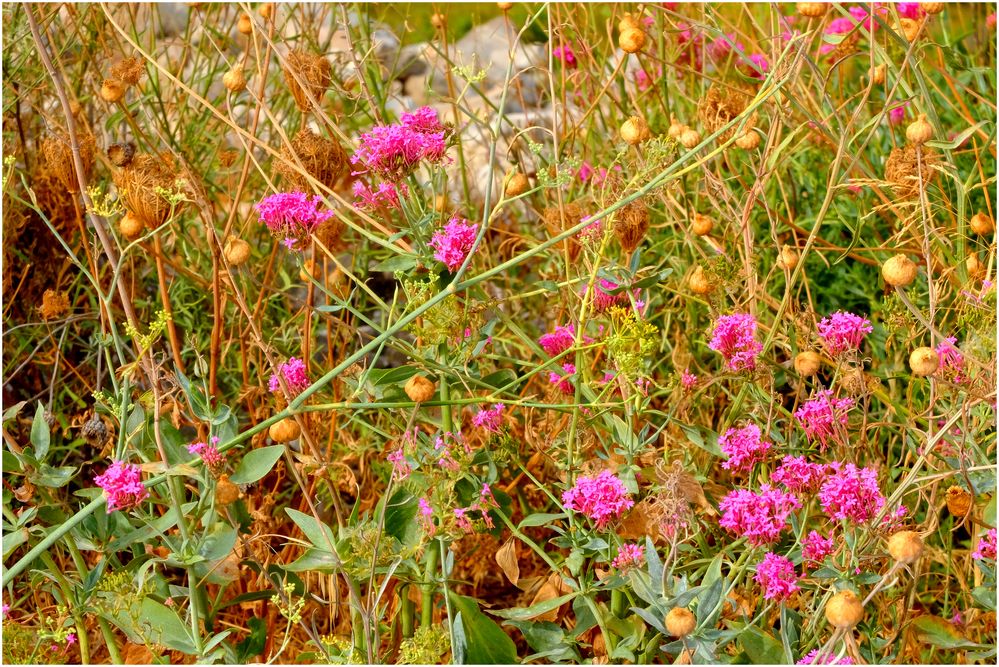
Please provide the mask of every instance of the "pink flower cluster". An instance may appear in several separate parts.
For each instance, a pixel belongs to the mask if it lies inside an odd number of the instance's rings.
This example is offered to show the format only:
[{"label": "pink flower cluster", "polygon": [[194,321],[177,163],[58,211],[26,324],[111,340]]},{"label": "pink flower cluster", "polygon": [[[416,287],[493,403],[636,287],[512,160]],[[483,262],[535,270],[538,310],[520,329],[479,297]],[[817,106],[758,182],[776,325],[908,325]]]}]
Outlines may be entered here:
[{"label": "pink flower cluster", "polygon": [[435,250],[434,258],[446,265],[449,271],[454,272],[462,265],[474,246],[479,224],[473,224],[462,218],[454,215],[449,221],[444,228],[435,232],[429,244]]},{"label": "pink flower cluster", "polygon": [[492,433],[499,433],[502,425],[502,417],[505,407],[503,403],[498,403],[490,407],[480,409],[478,413],[473,418],[473,425]]},{"label": "pink flower cluster", "polygon": [[908,100],[894,106],[890,109],[888,114],[889,118],[889,123],[892,125],[897,125],[901,123],[905,120],[906,113],[908,106]]},{"label": "pink flower cluster", "polygon": [[551,49],[553,57],[559,59],[566,68],[572,69],[577,66],[576,56],[571,46],[567,44]]},{"label": "pink flower cluster", "polygon": [[820,441],[820,449],[824,451],[830,440],[838,440],[839,427],[845,427],[848,422],[848,411],[855,404],[852,398],[834,398],[832,390],[822,390],[817,393],[816,397],[804,403],[793,413],[795,418],[808,437]]},{"label": "pink flower cluster", "polygon": [[964,374],[965,360],[964,356],[956,346],[956,337],[948,337],[941,341],[936,348],[939,360],[939,365],[936,375],[948,381],[958,384],[963,383],[966,379]]},{"label": "pink flower cluster", "polygon": [[492,519],[488,513],[491,510],[499,507],[493,496],[490,488],[488,484],[484,484],[478,497],[468,508],[456,508],[454,511],[456,525],[466,533],[472,532],[473,528],[472,520],[473,522],[472,514],[479,512],[484,525],[487,529],[491,529],[495,527]]},{"label": "pink flower cluster", "polygon": [[431,537],[436,533],[436,526],[434,522],[434,509],[427,498],[421,497],[418,502],[418,521],[425,532]]},{"label": "pink flower cluster", "polygon": [[401,207],[400,194],[404,196],[408,193],[408,188],[404,183],[396,184],[384,181],[378,184],[377,189],[373,189],[360,181],[355,181],[353,185],[353,193],[355,197],[354,206],[364,209],[391,208],[397,208]]},{"label": "pink flower cluster", "polygon": [[997,556],[997,530],[993,528],[988,530],[985,536],[980,539],[976,548],[972,555],[974,560],[980,560],[987,559],[996,560]]},{"label": "pink flower cluster", "polygon": [[845,352],[858,350],[865,337],[873,331],[872,325],[867,319],[849,312],[839,311],[821,320],[817,327],[819,336],[823,339],[827,350],[831,356],[839,356]]},{"label": "pink flower cluster", "polygon": [[434,457],[442,468],[455,472],[461,469],[461,464],[457,457],[465,458],[472,451],[468,444],[465,443],[460,433],[455,433],[447,432],[436,437],[434,443]]},{"label": "pink flower cluster", "polygon": [[793,563],[785,557],[768,552],[757,567],[754,580],[764,588],[764,598],[768,600],[782,600],[786,599],[799,590],[798,580]]},{"label": "pink flower cluster", "polygon": [[734,371],[755,369],[757,355],[762,351],[762,345],[755,338],[758,323],[752,314],[738,313],[736,314],[720,316],[715,324],[709,348],[722,354],[729,368]]},{"label": "pink flower cluster", "polygon": [[721,464],[724,469],[746,472],[750,471],[755,464],[763,460],[772,446],[771,442],[763,440],[759,426],[751,423],[741,429],[731,428],[719,437],[718,443],[721,451],[729,458]]},{"label": "pink flower cluster", "polygon": [[548,355],[554,357],[569,349],[574,344],[575,338],[575,332],[574,325],[570,323],[564,326],[560,325],[556,325],[554,332],[543,334],[538,340],[538,342]]},{"label": "pink flower cluster", "polygon": [[281,390],[281,383],[280,378],[282,376],[289,392],[286,398],[290,400],[309,387],[311,383],[307,375],[307,369],[303,360],[293,357],[278,366],[278,373],[271,374],[268,385],[269,391],[276,393]]},{"label": "pink flower cluster", "polygon": [[619,548],[617,556],[612,561],[611,566],[623,572],[635,567],[640,566],[645,557],[645,547],[636,543],[625,543]]},{"label": "pink flower cluster", "polygon": [[608,470],[604,470],[595,477],[578,477],[574,487],[563,492],[562,500],[567,510],[579,512],[593,520],[598,529],[604,528],[612,521],[618,518],[634,504],[623,482]]},{"label": "pink flower cluster", "polygon": [[824,537],[817,531],[813,530],[803,539],[802,555],[805,566],[816,567],[822,563],[826,557],[833,553],[834,549],[834,542],[831,537]]},{"label": "pink flower cluster", "polygon": [[199,456],[208,468],[214,472],[220,472],[224,466],[226,458],[225,454],[221,452],[216,448],[219,441],[218,437],[212,436],[209,443],[199,442],[194,443],[187,446],[188,452],[195,456]]},{"label": "pink flower cluster", "polygon": [[769,485],[763,484],[760,493],[742,489],[732,491],[719,503],[719,509],[724,513],[719,523],[722,527],[746,539],[748,543],[754,546],[762,546],[772,544],[778,541],[791,513],[802,506],[800,502],[794,495],[773,488]]},{"label": "pink flower cluster", "polygon": [[318,195],[310,198],[303,192],[280,192],[270,195],[255,205],[260,221],[265,224],[273,236],[280,239],[285,246],[292,250],[298,242],[304,242],[324,222],[334,215],[330,210],[322,210],[322,201]]},{"label": "pink flower cluster", "polygon": [[[603,311],[615,305],[628,303],[629,299],[627,292],[623,291],[613,294],[611,292],[620,286],[616,283],[608,279],[600,279],[594,286],[593,300],[592,301],[594,308],[597,312]],[[580,293],[585,298],[587,291],[587,286],[584,285]]]},{"label": "pink flower cluster", "polygon": [[439,163],[445,158],[447,129],[441,124],[436,111],[429,107],[423,107],[411,114],[402,114],[400,123],[373,127],[371,131],[361,135],[358,149],[350,159],[352,164],[361,166],[362,170],[354,173],[374,172],[383,178],[397,183],[413,172],[421,161],[426,160],[433,163]]},{"label": "pink flower cluster", "polygon": [[689,369],[685,369],[681,375],[681,386],[688,392],[693,390],[696,385],[698,380],[698,376],[689,372]]},{"label": "pink flower cluster", "polygon": [[771,480],[782,485],[790,491],[799,494],[811,494],[818,490],[825,478],[827,468],[827,464],[810,463],[802,456],[798,457],[787,455],[782,460],[781,465],[771,474]]},{"label": "pink flower cluster", "polygon": [[819,649],[814,649],[797,662],[798,665],[853,665],[854,663],[852,658],[848,656],[844,656],[839,658],[833,653],[827,652],[820,655]]},{"label": "pink flower cluster", "polygon": [[412,468],[405,455],[404,447],[400,446],[388,454],[387,459],[393,466],[393,479],[397,482],[405,480],[412,473]]},{"label": "pink flower cluster", "polygon": [[94,483],[104,490],[107,500],[107,512],[110,513],[116,510],[127,510],[137,506],[149,496],[148,491],[141,481],[141,470],[139,465],[127,463],[123,461],[113,461],[111,466],[101,475],[94,478]]},{"label": "pink flower cluster", "polygon": [[830,464],[831,471],[820,488],[819,497],[822,508],[833,521],[848,520],[857,523],[863,523],[873,518],[885,506],[885,499],[879,488],[876,471],[872,468],[859,468],[853,463],[844,463],[836,461]]},{"label": "pink flower cluster", "polygon": [[574,388],[571,381],[571,377],[576,373],[576,366],[571,363],[564,363],[562,366],[563,374],[553,371],[549,373],[549,382],[553,385],[565,395],[570,395],[574,394]]}]

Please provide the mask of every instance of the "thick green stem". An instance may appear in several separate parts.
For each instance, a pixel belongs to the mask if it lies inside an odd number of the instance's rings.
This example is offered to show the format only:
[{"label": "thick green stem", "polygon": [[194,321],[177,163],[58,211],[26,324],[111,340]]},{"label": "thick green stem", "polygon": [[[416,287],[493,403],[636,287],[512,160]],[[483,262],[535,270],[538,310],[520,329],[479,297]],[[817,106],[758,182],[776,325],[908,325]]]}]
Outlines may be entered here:
[{"label": "thick green stem", "polygon": [[401,598],[401,630],[403,638],[409,638],[413,636],[414,630],[414,620],[415,606],[409,595],[409,583],[401,588],[400,594]]},{"label": "thick green stem", "polygon": [[434,576],[437,564],[438,556],[438,552],[434,545],[429,545],[427,549],[427,558],[424,577],[421,616],[421,626],[428,627],[433,623],[433,612]]},{"label": "thick green stem", "polygon": [[83,617],[75,611],[74,599],[72,593],[72,586],[54,560],[50,554],[46,552],[41,557],[48,570],[56,580],[62,594],[64,603],[70,611],[75,625],[77,639],[79,643],[81,658],[81,664],[89,664],[90,658],[89,640]]}]

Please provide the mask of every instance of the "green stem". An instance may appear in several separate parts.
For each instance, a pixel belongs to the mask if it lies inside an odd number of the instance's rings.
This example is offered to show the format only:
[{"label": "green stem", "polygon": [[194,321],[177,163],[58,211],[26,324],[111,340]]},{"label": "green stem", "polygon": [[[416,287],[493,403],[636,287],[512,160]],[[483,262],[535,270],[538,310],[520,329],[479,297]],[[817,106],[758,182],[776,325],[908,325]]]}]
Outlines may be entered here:
[{"label": "green stem", "polygon": [[42,555],[42,559],[48,570],[56,580],[61,591],[65,605],[69,609],[75,625],[77,639],[79,642],[82,664],[89,664],[90,660],[89,640],[83,618],[75,609],[72,593],[72,586],[54,560],[50,554],[46,552]]},{"label": "green stem", "polygon": [[400,592],[401,598],[401,630],[403,638],[409,638],[413,636],[414,628],[414,618],[415,606],[413,602],[409,597],[409,584],[403,586]]},{"label": "green stem", "polygon": [[442,428],[445,433],[454,433],[453,422],[453,417],[452,406],[450,403],[450,389],[446,375],[441,374],[440,379],[440,389],[442,420]]},{"label": "green stem", "polygon": [[434,574],[437,566],[438,554],[437,550],[432,545],[427,548],[427,558],[424,577],[421,616],[421,627],[430,627],[433,621],[433,612]]}]

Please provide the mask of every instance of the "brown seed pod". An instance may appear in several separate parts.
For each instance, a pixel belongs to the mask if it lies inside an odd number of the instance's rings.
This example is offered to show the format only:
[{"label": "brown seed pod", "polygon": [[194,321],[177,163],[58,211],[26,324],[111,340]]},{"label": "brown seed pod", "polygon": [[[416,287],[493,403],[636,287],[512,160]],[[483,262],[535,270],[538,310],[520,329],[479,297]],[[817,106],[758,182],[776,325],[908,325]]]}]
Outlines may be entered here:
[{"label": "brown seed pod", "polygon": [[135,146],[131,143],[116,143],[108,147],[107,154],[113,166],[118,167],[125,167],[131,162],[135,154]]},{"label": "brown seed pod", "polygon": [[969,513],[973,505],[973,495],[962,487],[953,484],[946,492],[946,504],[949,512],[955,517],[962,518]]},{"label": "brown seed pod", "polygon": [[617,28],[618,28],[619,33],[623,33],[630,29],[642,29],[642,25],[639,19],[631,13],[625,13],[619,21]]},{"label": "brown seed pod", "polygon": [[289,52],[285,60],[284,71],[285,80],[300,112],[308,111],[311,107],[310,96],[320,103],[324,94],[331,84],[332,80],[332,69],[329,60],[323,56],[300,50],[294,50]]},{"label": "brown seed pod", "polygon": [[271,439],[277,443],[286,443],[298,439],[301,434],[301,429],[295,418],[289,417],[281,420],[271,425],[268,432]]},{"label": "brown seed pod", "polygon": [[889,259],[882,265],[881,272],[886,284],[899,288],[906,287],[914,282],[918,274],[918,269],[915,263],[902,254],[897,254]]},{"label": "brown seed pod", "polygon": [[[80,180],[77,175],[75,167],[75,162],[71,146],[68,138],[61,135],[51,135],[42,140],[40,147],[41,152],[52,173],[69,193],[76,194],[80,192]],[[77,133],[80,157],[84,172],[82,180],[87,181],[92,173],[95,162],[96,142],[93,136],[87,132],[82,132]]]},{"label": "brown seed pod", "polygon": [[215,503],[221,506],[225,506],[230,504],[238,499],[240,495],[239,487],[231,481],[227,475],[223,474],[219,478],[216,483],[215,492]]},{"label": "brown seed pod", "polygon": [[905,18],[900,18],[898,28],[909,42],[915,41],[920,33],[920,23],[916,20]]},{"label": "brown seed pod", "polygon": [[930,347],[918,347],[910,354],[909,365],[914,375],[922,377],[931,375],[936,371],[939,365],[939,357],[936,351]]},{"label": "brown seed pod", "polygon": [[319,276],[317,262],[313,259],[308,259],[303,262],[299,272],[299,277],[302,282],[308,283],[312,281],[313,277]]},{"label": "brown seed pod", "polygon": [[436,391],[436,386],[434,382],[422,375],[415,375],[407,381],[404,388],[407,395],[411,400],[417,403],[422,403],[432,399]]},{"label": "brown seed pod", "polygon": [[995,224],[989,216],[983,212],[978,212],[969,220],[969,226],[974,233],[981,236],[987,236],[993,233],[995,229]]},{"label": "brown seed pod", "polygon": [[984,268],[976,253],[969,254],[965,262],[965,266],[970,278],[980,278],[984,273]]},{"label": "brown seed pod", "polygon": [[[698,104],[698,116],[707,134],[713,134],[728,124],[743,113],[752,97],[746,90],[733,86],[722,87],[718,85],[712,85]],[[736,129],[730,128],[719,136],[719,141],[729,141]],[[750,133],[756,119],[757,114],[753,113],[745,129],[745,133]]]},{"label": "brown seed pod", "polygon": [[127,87],[136,86],[139,82],[144,72],[144,67],[143,63],[139,58],[133,57],[128,57],[114,64],[110,69],[110,78],[119,81]]},{"label": "brown seed pod", "polygon": [[137,238],[142,234],[145,227],[143,221],[130,212],[126,211],[125,215],[120,219],[118,225],[120,233],[128,240],[133,240]]},{"label": "brown seed pod", "polygon": [[513,198],[521,195],[530,189],[530,184],[527,176],[517,170],[509,176],[506,184],[505,193],[506,197]]},{"label": "brown seed pod", "polygon": [[108,436],[108,430],[105,424],[98,416],[94,415],[83,424],[80,431],[81,435],[84,439],[91,447],[98,448],[102,447],[106,441]]},{"label": "brown seed pod", "polygon": [[69,299],[67,293],[50,289],[43,292],[42,304],[38,310],[43,320],[48,320],[58,318],[67,312],[69,308]]},{"label": "brown seed pod", "polygon": [[690,128],[686,125],[685,125],[674,119],[671,123],[668,129],[668,135],[675,140],[679,140],[680,137],[685,130]]},{"label": "brown seed pod", "polygon": [[[179,188],[186,189],[185,183],[179,178],[179,174],[169,163],[157,156],[146,154],[137,154],[124,166],[112,171],[112,177],[126,208],[148,228],[155,229],[167,221],[171,213],[171,205],[161,193],[175,191]],[[177,208],[184,206],[182,201]]]},{"label": "brown seed pod", "polygon": [[301,173],[302,168],[313,178],[327,188],[333,190],[339,181],[349,170],[349,158],[342,146],[336,140],[325,138],[304,127],[294,137],[289,144],[282,146],[279,159],[275,165],[276,171],[285,177],[294,189],[313,194],[319,194],[321,190],[313,186],[310,180]]},{"label": "brown seed pod", "polygon": [[863,371],[862,368],[853,368],[843,373],[840,379],[840,385],[850,396],[864,396],[869,394],[875,381],[873,377]]},{"label": "brown seed pod", "polygon": [[103,100],[109,103],[116,103],[122,99],[126,90],[126,86],[120,81],[113,79],[105,79],[102,84],[100,91],[100,95]]},{"label": "brown seed pod", "polygon": [[621,125],[620,134],[623,140],[630,145],[637,145],[651,138],[651,131],[644,119],[638,116],[632,116]]},{"label": "brown seed pod", "polygon": [[922,11],[929,15],[934,15],[943,12],[945,8],[945,2],[922,2],[918,4]]},{"label": "brown seed pod", "polygon": [[261,3],[258,12],[263,19],[267,20],[271,19],[274,13],[275,7],[275,3],[271,2]]},{"label": "brown seed pod", "polygon": [[880,64],[869,69],[868,76],[874,85],[882,85],[886,82],[887,64]]},{"label": "brown seed pod", "polygon": [[759,134],[752,130],[749,130],[738,137],[735,142],[738,147],[745,150],[752,150],[758,147],[761,142]]},{"label": "brown seed pod", "polygon": [[779,269],[791,271],[796,267],[799,261],[799,255],[797,251],[789,245],[786,244],[782,246],[776,262]]},{"label": "brown seed pod", "polygon": [[818,18],[824,16],[828,8],[827,3],[821,2],[797,2],[796,7],[797,11],[801,16],[809,18]]},{"label": "brown seed pod", "polygon": [[647,40],[645,32],[639,28],[629,28],[620,33],[618,45],[626,53],[633,54],[642,50]]},{"label": "brown seed pod", "polygon": [[701,266],[697,266],[688,279],[688,285],[693,293],[702,296],[709,294],[714,290],[714,283],[710,280]]},{"label": "brown seed pod", "polygon": [[512,8],[514,3],[510,2],[504,2],[497,2],[496,5],[500,10],[505,12]]},{"label": "brown seed pod", "polygon": [[227,241],[224,250],[224,254],[227,261],[232,267],[237,267],[243,264],[249,259],[251,252],[251,248],[248,242],[239,238],[232,238]]},{"label": "brown seed pod", "polygon": [[793,363],[796,372],[803,377],[811,377],[817,375],[821,369],[822,357],[819,353],[811,350],[804,350],[796,355]]},{"label": "brown seed pod", "polygon": [[911,144],[903,147],[896,147],[891,152],[885,166],[885,180],[891,183],[892,188],[897,196],[904,199],[911,199],[918,196],[921,183],[923,189],[927,189],[934,179],[937,171],[931,167],[937,160],[937,153],[924,145],[921,149],[921,155],[917,155],[917,148]]},{"label": "brown seed pod", "polygon": [[251,35],[253,28],[251,17],[246,13],[242,13],[238,19],[237,28],[238,32],[244,35]]},{"label": "brown seed pod", "polygon": [[695,130],[688,128],[681,135],[679,139],[679,143],[689,150],[694,149],[701,141],[701,135]]},{"label": "brown seed pod", "polygon": [[714,227],[714,222],[712,218],[706,215],[699,213],[695,213],[691,225],[691,232],[697,236],[703,237],[711,233]]},{"label": "brown seed pod", "polygon": [[919,559],[923,552],[924,548],[924,544],[922,539],[919,534],[913,531],[898,531],[889,538],[887,547],[890,555],[896,561],[905,564],[910,564]]},{"label": "brown seed pod", "polygon": [[825,615],[827,620],[833,627],[846,630],[852,630],[863,618],[865,613],[862,603],[852,591],[845,590],[834,594],[825,607]]},{"label": "brown seed pod", "polygon": [[[550,236],[558,236],[566,230],[576,226],[581,222],[585,214],[583,209],[577,202],[567,202],[560,207],[554,206],[546,208],[543,213],[544,221]],[[566,238],[564,244],[569,256],[570,261],[575,261],[582,249],[576,236]]]},{"label": "brown seed pod", "polygon": [[431,25],[437,30],[444,30],[447,26],[447,19],[445,15],[441,13],[434,13],[430,19]]},{"label": "brown seed pod", "polygon": [[647,207],[640,201],[634,201],[621,209],[614,221],[614,232],[624,251],[629,254],[637,248],[644,238],[649,226],[650,217]]},{"label": "brown seed pod", "polygon": [[906,137],[908,142],[918,146],[923,144],[932,139],[934,134],[933,128],[927,120],[925,114],[920,114],[917,119],[907,126],[906,131]]},{"label": "brown seed pod", "polygon": [[693,613],[687,609],[682,607],[675,607],[667,613],[665,620],[665,626],[667,631],[671,636],[680,638],[685,637],[693,632],[696,627],[696,619]]},{"label": "brown seed pod", "polygon": [[231,92],[242,92],[246,87],[246,79],[243,71],[240,66],[235,66],[223,75],[223,85]]}]

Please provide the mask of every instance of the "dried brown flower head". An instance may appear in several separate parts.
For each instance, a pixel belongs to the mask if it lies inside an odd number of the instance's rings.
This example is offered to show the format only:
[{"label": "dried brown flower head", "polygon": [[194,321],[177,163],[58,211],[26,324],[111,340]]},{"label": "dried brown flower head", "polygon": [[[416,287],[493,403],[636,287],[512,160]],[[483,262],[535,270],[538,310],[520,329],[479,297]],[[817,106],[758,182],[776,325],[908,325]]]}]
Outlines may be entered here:
[{"label": "dried brown flower head", "polygon": [[141,60],[135,57],[130,57],[122,60],[114,64],[110,69],[111,78],[116,79],[127,86],[134,86],[138,84],[144,72],[144,66]]},{"label": "dried brown flower head", "polygon": [[302,128],[289,143],[283,146],[280,157],[275,168],[282,175],[298,190],[311,193],[318,193],[318,189],[301,172],[302,168],[317,181],[332,190],[340,179],[348,170],[348,156],[338,142],[314,133],[310,129]]},{"label": "dried brown flower head", "polygon": [[622,208],[614,222],[614,232],[624,251],[629,254],[635,250],[644,238],[648,229],[650,216],[646,205],[639,199]]},{"label": "dried brown flower head", "polygon": [[[40,149],[43,157],[51,173],[69,193],[75,194],[80,192],[79,180],[75,170],[75,163],[69,139],[62,134],[49,136],[41,141]],[[94,137],[88,133],[80,132],[78,136],[80,156],[84,172],[83,176],[85,181],[90,177],[95,162],[96,144]]]},{"label": "dried brown flower head", "polygon": [[167,221],[173,207],[163,193],[177,190],[183,184],[178,181],[178,171],[171,162],[160,157],[147,154],[137,154],[125,165],[112,171],[113,180],[119,191],[119,196],[128,210],[148,228],[155,229]]},{"label": "dried brown flower head", "polygon": [[937,172],[931,167],[937,160],[937,153],[931,149],[907,145],[903,147],[896,147],[891,152],[885,166],[885,180],[892,184],[895,194],[901,198],[908,199],[917,197],[921,187],[926,190],[932,182]]},{"label": "dried brown flower head", "polygon": [[332,72],[329,60],[323,56],[300,50],[290,51],[285,59],[284,72],[286,82],[299,110],[305,112],[311,108],[310,95],[318,102],[332,83]]},{"label": "dried brown flower head", "polygon": [[[544,220],[549,233],[553,237],[558,235],[569,229],[578,225],[585,214],[583,209],[577,202],[567,202],[560,207],[557,205],[546,208],[543,213]],[[564,241],[569,254],[570,261],[574,261],[578,257],[581,247],[579,243],[573,236]]]},{"label": "dried brown flower head", "polygon": [[[744,112],[751,98],[750,94],[736,87],[727,86],[723,88],[713,84],[698,105],[698,115],[707,133],[712,134],[717,131]],[[727,141],[732,135],[734,130],[730,129],[718,137],[720,141]],[[753,113],[746,128],[752,127],[757,115]]]},{"label": "dried brown flower head", "polygon": [[44,292],[42,300],[42,304],[39,311],[43,319],[48,320],[60,317],[69,310],[69,299],[67,293],[50,289]]}]

